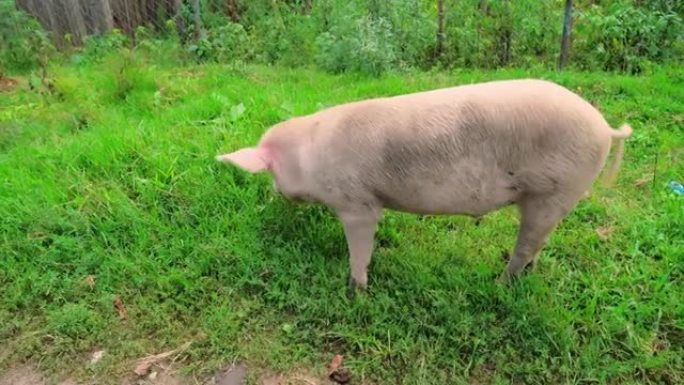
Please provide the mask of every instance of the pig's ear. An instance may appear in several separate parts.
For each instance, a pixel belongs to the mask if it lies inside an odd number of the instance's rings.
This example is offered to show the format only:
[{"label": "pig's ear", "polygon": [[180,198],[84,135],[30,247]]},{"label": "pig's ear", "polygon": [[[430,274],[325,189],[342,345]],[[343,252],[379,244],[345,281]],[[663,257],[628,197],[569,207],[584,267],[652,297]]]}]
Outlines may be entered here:
[{"label": "pig's ear", "polygon": [[226,163],[231,163],[249,172],[254,173],[262,172],[268,168],[268,160],[264,151],[263,151],[258,148],[253,147],[241,149],[232,153],[217,156],[216,160]]}]

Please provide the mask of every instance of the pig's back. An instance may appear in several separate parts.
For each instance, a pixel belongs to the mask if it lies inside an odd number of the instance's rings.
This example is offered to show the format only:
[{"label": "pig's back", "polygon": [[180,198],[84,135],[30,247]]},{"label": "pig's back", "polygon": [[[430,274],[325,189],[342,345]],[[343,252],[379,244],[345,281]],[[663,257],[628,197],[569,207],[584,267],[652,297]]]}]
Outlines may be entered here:
[{"label": "pig's back", "polygon": [[[320,120],[333,123],[325,129],[337,139],[340,131],[349,136],[359,136],[365,141],[367,136],[407,134],[421,136],[439,133],[466,134],[480,126],[485,125],[492,130],[507,131],[529,131],[536,135],[535,128],[558,133],[564,129],[606,131],[601,133],[609,134],[609,127],[599,112],[581,97],[563,87],[548,81],[527,79],[480,83],[349,103],[320,112]],[[557,124],[560,119],[567,119],[572,125]]]},{"label": "pig's back", "polygon": [[318,118],[328,126],[320,130],[312,149],[316,171],[325,186],[343,186],[346,195],[375,199],[386,207],[419,212],[452,212],[479,215],[494,208],[514,201],[525,192],[542,192],[576,180],[586,170],[602,166],[610,141],[605,120],[592,106],[568,90],[549,82],[534,80],[514,80],[470,85],[348,104],[324,112]]}]

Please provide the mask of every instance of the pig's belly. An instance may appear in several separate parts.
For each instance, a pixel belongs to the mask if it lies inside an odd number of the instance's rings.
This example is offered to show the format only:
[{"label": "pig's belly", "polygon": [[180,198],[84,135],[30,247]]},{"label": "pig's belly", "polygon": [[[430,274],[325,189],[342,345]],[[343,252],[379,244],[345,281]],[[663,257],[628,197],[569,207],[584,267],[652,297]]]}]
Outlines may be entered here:
[{"label": "pig's belly", "polygon": [[451,175],[440,178],[430,178],[426,180],[396,184],[392,183],[392,187],[376,189],[376,197],[385,208],[408,212],[423,214],[459,214],[475,216],[480,216],[502,207],[516,202],[520,195],[520,189],[506,172],[497,171],[488,175]]}]

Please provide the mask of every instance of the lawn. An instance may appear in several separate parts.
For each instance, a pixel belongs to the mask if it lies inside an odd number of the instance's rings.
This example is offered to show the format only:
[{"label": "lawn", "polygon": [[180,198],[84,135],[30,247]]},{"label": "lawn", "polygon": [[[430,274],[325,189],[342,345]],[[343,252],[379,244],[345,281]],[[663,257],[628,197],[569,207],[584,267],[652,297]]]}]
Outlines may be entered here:
[{"label": "lawn", "polygon": [[[142,55],[111,55],[98,60],[50,68],[51,93],[35,79],[23,78],[19,89],[0,94],[0,369],[27,360],[47,373],[111,383],[131,370],[131,360],[191,343],[176,361],[189,375],[201,377],[233,361],[247,362],[254,382],[260,372],[287,372],[299,368],[321,374],[335,354],[342,354],[357,383],[390,384],[675,384],[684,382],[684,197],[671,192],[669,180],[684,182],[684,68],[660,69],[640,76],[536,70],[466,71],[393,74],[377,78],[348,75],[331,76],[310,69],[233,65],[186,65]],[[332,214],[322,207],[290,204],[277,197],[267,176],[253,176],[214,161],[214,156],[255,142],[270,124],[343,102],[486,80],[540,76],[567,86],[600,107],[613,127],[628,121],[636,131],[628,141],[618,184],[610,189],[598,185],[553,234],[541,256],[538,269],[508,288],[494,281],[505,265],[504,254],[514,246],[518,218],[513,207],[486,216],[479,225],[467,217],[423,217],[391,212],[382,221],[371,269],[369,294],[350,300],[345,296],[348,270],[346,246],[341,227]],[[96,364],[88,365],[89,354],[100,349],[108,353]]]}]

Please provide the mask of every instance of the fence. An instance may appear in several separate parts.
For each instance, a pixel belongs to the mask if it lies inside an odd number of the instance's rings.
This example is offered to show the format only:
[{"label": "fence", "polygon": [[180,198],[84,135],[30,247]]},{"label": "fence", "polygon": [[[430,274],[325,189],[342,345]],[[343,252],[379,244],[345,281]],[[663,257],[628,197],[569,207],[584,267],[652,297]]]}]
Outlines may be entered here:
[{"label": "fence", "polygon": [[[184,7],[188,8],[193,17],[195,34],[201,33],[201,20],[199,16],[199,0],[192,0],[185,4],[182,0],[17,0],[17,6],[38,19],[44,28],[52,32],[58,44],[64,44],[66,39],[77,45],[82,43],[87,35],[106,33],[113,28],[118,28],[132,38],[137,27],[143,25],[162,28],[167,20],[174,20],[179,31],[185,31],[184,19],[179,16]],[[235,1],[226,2],[234,5]]]}]

